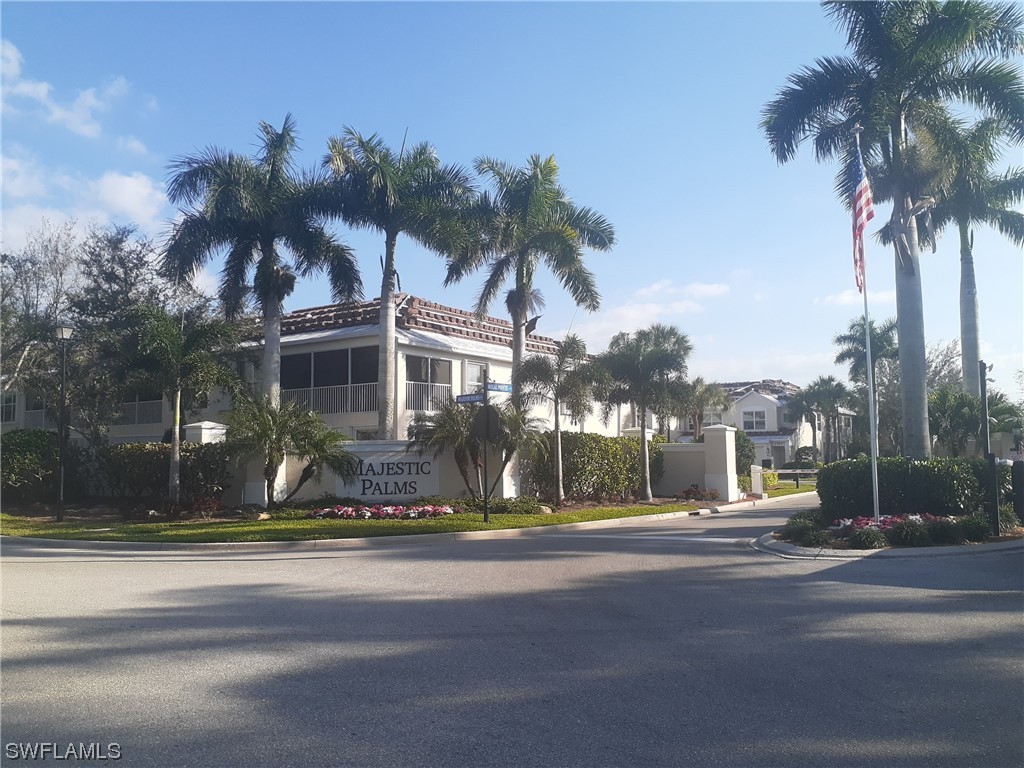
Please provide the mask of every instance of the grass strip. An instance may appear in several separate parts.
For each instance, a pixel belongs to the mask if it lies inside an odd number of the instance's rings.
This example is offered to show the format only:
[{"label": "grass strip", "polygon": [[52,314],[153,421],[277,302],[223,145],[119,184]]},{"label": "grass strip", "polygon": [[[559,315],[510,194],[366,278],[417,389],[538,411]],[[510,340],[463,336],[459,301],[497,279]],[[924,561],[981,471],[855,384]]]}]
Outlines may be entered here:
[{"label": "grass strip", "polygon": [[3,535],[72,540],[183,543],[268,542],[356,538],[525,528],[696,510],[695,505],[667,504],[668,505],[597,508],[545,515],[522,515],[500,514],[491,515],[491,523],[485,526],[482,514],[459,514],[423,520],[320,520],[297,518],[275,518],[263,521],[248,520],[228,521],[185,521],[158,523],[118,522],[106,521],[93,523],[67,522],[61,523],[0,513],[0,531]]}]

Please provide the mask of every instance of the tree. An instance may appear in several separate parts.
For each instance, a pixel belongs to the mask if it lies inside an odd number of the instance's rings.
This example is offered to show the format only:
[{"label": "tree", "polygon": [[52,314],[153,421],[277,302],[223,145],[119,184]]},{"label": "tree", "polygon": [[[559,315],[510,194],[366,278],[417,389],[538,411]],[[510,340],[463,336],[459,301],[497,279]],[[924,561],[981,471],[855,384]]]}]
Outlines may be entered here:
[{"label": "tree", "polygon": [[696,377],[690,384],[682,404],[681,412],[684,417],[692,420],[694,427],[694,439],[700,438],[703,433],[703,423],[706,413],[723,412],[731,406],[732,402],[725,390],[717,384],[712,382],[707,382],[701,377]]},{"label": "tree", "polygon": [[268,510],[279,505],[275,500],[275,486],[279,469],[289,454],[307,462],[298,484],[285,500],[292,498],[298,490],[310,477],[319,476],[323,465],[327,465],[345,481],[355,481],[358,459],[340,447],[345,437],[325,425],[319,415],[292,402],[276,405],[267,395],[252,397],[239,393],[232,410],[228,413],[226,441],[231,453],[244,459],[257,459],[262,460]]},{"label": "tree", "polygon": [[385,241],[379,311],[378,426],[381,439],[396,439],[394,384],[396,376],[395,293],[398,277],[396,254],[398,236],[404,233],[428,249],[443,255],[453,255],[465,241],[465,231],[459,216],[460,206],[471,190],[468,176],[460,167],[453,165],[442,166],[433,147],[425,142],[395,153],[375,133],[366,138],[350,127],[346,127],[342,136],[329,139],[326,162],[334,172],[333,207],[348,225],[383,233]]},{"label": "tree", "polygon": [[555,500],[557,507],[564,503],[561,427],[560,420],[563,407],[574,421],[582,422],[591,411],[593,402],[593,376],[587,363],[586,345],[579,336],[570,333],[564,340],[557,342],[555,356],[533,355],[527,357],[516,370],[513,381],[518,386],[523,404],[550,403],[554,416],[555,462]]},{"label": "tree", "polygon": [[[850,321],[847,331],[833,336],[833,344],[839,348],[834,361],[836,365],[849,364],[849,380],[856,384],[866,384],[866,362],[867,358],[863,316]],[[871,340],[872,380],[879,360],[885,359],[898,360],[898,353],[896,339],[896,319],[885,319],[879,326],[874,320],[869,321]]]},{"label": "tree", "polygon": [[499,407],[500,430],[496,440],[491,445],[501,453],[501,463],[488,492],[492,496],[506,468],[517,453],[536,456],[541,460],[546,459],[548,445],[545,440],[542,420],[532,416],[511,398]]},{"label": "tree", "polygon": [[801,394],[803,399],[822,415],[824,423],[824,462],[828,463],[841,458],[840,407],[848,403],[849,393],[845,386],[833,376],[822,376],[813,381]]},{"label": "tree", "polygon": [[606,352],[599,356],[598,360],[604,374],[600,387],[602,400],[606,403],[606,414],[612,404],[633,403],[638,409],[641,429],[640,454],[642,486],[640,490],[645,501],[652,501],[648,446],[646,438],[647,413],[664,393],[663,375],[685,375],[687,371],[687,360],[693,349],[688,336],[673,326],[655,324],[647,328],[632,332],[620,332],[613,337]]},{"label": "tree", "polygon": [[[506,303],[513,325],[513,370],[517,370],[525,357],[527,326],[530,312],[543,305],[543,298],[534,283],[537,270],[541,263],[545,264],[578,305],[591,312],[600,307],[600,297],[592,274],[583,263],[583,248],[608,251],[615,242],[614,228],[603,217],[588,208],[576,206],[558,183],[558,167],[553,156],[532,155],[524,167],[520,168],[489,158],[479,158],[476,162],[476,172],[490,180],[494,195],[484,192],[466,212],[471,241],[456,257],[449,260],[445,286],[457,282],[479,268],[486,268],[487,275],[478,297],[476,311],[482,317],[502,289],[510,280],[513,286],[506,292]],[[513,397],[518,398],[520,393],[516,387]]]},{"label": "tree", "polygon": [[982,411],[980,398],[975,397],[964,391],[957,385],[945,385],[929,394],[929,415],[931,432],[936,443],[945,449],[949,456],[960,457],[966,449],[968,441],[972,439],[977,441],[982,424]]},{"label": "tree", "polygon": [[168,194],[170,201],[187,206],[180,221],[173,228],[163,256],[164,271],[170,278],[191,280],[197,270],[217,253],[227,251],[218,291],[226,316],[231,320],[243,310],[247,298],[254,297],[262,312],[264,341],[263,392],[274,404],[280,403],[280,347],[282,302],[294,289],[297,276],[308,276],[321,270],[327,273],[334,300],[342,303],[362,297],[362,285],[353,252],[326,232],[324,225],[332,205],[324,177],[296,172],[292,157],[297,145],[295,122],[287,115],[280,130],[260,122],[260,152],[252,158],[213,148],[172,160]]},{"label": "tree", "polygon": [[897,315],[902,393],[901,404],[905,451],[914,458],[926,458],[930,451],[927,412],[926,359],[917,218],[933,201],[919,195],[913,149],[915,138],[948,118],[949,102],[954,99],[1006,120],[1016,138],[1024,138],[1024,92],[1014,64],[994,58],[1018,55],[1022,46],[1022,16],[1017,9],[967,0],[960,2],[844,2],[829,0],[823,4],[827,14],[846,30],[852,56],[825,58],[789,77],[789,83],[763,110],[761,125],[778,162],[791,161],[801,141],[812,137],[818,161],[839,157],[842,163],[835,188],[843,201],[851,202],[856,160],[851,133],[857,123],[865,128],[861,140],[865,161],[894,205],[889,222],[896,252]]},{"label": "tree", "polygon": [[150,307],[140,311],[139,355],[133,362],[149,381],[159,389],[173,405],[173,425],[171,431],[171,448],[168,496],[171,503],[178,504],[180,500],[180,436],[183,393],[187,399],[194,402],[216,385],[227,386],[234,382],[235,375],[218,354],[235,341],[232,327],[223,321],[205,318],[199,312],[181,313],[177,318],[163,309]]},{"label": "tree", "polygon": [[1000,120],[984,119],[969,127],[956,119],[938,129],[935,135],[945,167],[945,176],[939,201],[931,213],[935,231],[954,225],[959,237],[961,270],[960,291],[960,329],[963,385],[966,392],[979,399],[981,390],[978,363],[980,355],[978,296],[973,257],[974,225],[987,224],[994,227],[1018,246],[1024,245],[1024,214],[1014,208],[1024,199],[1024,169],[1017,168],[1000,175],[993,172],[992,167],[998,159],[1000,140],[1007,128]]},{"label": "tree", "polygon": [[456,466],[471,497],[478,498],[482,496],[484,488],[482,476],[483,457],[481,441],[473,435],[473,421],[480,408],[478,404],[460,404],[451,399],[432,412],[415,412],[408,428],[409,450],[415,449],[421,454],[430,451],[435,458],[452,451]]},{"label": "tree", "polygon": [[809,395],[806,389],[799,392],[788,401],[787,408],[787,413],[790,419],[798,423],[803,419],[807,420],[811,427],[812,433],[812,455],[814,463],[818,461],[819,455],[817,430],[818,426],[818,407],[812,394]]}]

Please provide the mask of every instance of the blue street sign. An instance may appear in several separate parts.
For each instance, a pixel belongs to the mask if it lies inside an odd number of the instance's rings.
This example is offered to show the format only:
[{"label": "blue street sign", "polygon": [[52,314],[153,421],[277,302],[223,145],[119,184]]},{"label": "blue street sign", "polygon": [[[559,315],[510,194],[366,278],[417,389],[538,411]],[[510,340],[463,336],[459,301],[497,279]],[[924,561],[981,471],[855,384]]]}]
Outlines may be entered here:
[{"label": "blue street sign", "polygon": [[507,393],[512,393],[512,385],[500,383],[488,382],[485,388],[489,391]]},{"label": "blue street sign", "polygon": [[455,401],[461,404],[483,402],[485,401],[485,393],[475,393],[471,394],[467,394],[456,396]]}]

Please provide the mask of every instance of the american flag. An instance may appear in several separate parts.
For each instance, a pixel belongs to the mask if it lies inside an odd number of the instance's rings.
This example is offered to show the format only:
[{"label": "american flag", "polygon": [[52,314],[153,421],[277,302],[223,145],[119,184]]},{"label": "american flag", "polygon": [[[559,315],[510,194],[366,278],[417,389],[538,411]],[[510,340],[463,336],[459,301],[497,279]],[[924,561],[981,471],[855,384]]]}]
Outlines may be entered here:
[{"label": "american flag", "polygon": [[856,284],[859,292],[863,293],[865,279],[864,254],[864,242],[863,233],[867,224],[874,216],[874,211],[871,191],[864,167],[859,142],[856,147],[856,176],[852,202],[853,216],[853,246]]}]

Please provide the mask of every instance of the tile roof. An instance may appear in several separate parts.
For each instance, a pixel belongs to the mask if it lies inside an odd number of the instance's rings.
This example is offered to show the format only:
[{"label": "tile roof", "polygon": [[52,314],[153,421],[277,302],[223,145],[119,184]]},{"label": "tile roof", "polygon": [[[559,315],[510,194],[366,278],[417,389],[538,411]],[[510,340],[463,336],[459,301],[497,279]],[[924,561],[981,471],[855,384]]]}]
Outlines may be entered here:
[{"label": "tile roof", "polygon": [[[474,313],[450,307],[399,292],[396,296],[396,329],[419,330],[506,347],[510,347],[512,340],[512,326],[510,321],[487,316],[479,320]],[[313,331],[378,324],[380,311],[380,298],[367,302],[328,305],[297,310],[284,315],[282,319],[282,337]],[[554,354],[557,341],[552,338],[532,334],[527,337],[526,349],[528,353]]]},{"label": "tile roof", "polygon": [[735,400],[752,391],[771,396],[777,399],[785,401],[790,399],[801,390],[800,386],[782,380],[768,379],[757,381],[723,382],[719,384],[731,398]]}]

